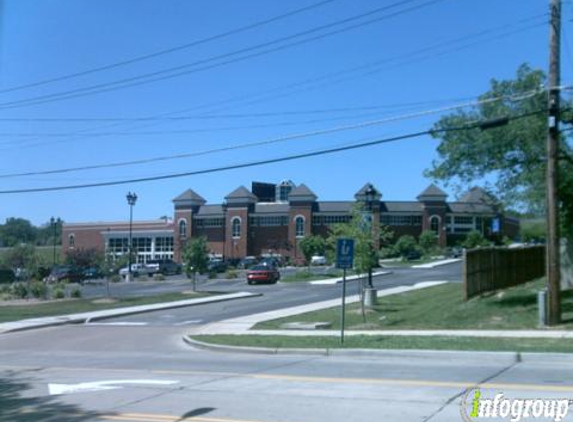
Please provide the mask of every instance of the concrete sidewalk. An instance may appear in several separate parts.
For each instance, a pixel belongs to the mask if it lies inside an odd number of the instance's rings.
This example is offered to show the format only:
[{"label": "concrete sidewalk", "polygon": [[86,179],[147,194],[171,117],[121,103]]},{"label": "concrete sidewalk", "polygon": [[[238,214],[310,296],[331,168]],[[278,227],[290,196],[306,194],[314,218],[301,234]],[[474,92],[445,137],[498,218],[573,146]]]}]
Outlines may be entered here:
[{"label": "concrete sidewalk", "polygon": [[[342,283],[343,280],[342,276],[338,278],[334,278],[318,280],[310,281],[309,284],[316,285],[331,285],[338,284]],[[345,281],[353,281],[359,279],[365,279],[367,276],[367,274],[363,274],[361,275],[355,275],[347,276]],[[384,275],[392,274],[392,271],[386,271],[379,271],[372,274],[373,277]]]},{"label": "concrete sidewalk", "polygon": [[83,323],[120,316],[129,315],[160,310],[177,308],[232,300],[246,298],[261,296],[260,293],[239,292],[237,293],[227,294],[170,302],[136,306],[111,309],[74,314],[27,319],[18,321],[8,322],[0,324],[0,334],[17,331],[76,323]]}]

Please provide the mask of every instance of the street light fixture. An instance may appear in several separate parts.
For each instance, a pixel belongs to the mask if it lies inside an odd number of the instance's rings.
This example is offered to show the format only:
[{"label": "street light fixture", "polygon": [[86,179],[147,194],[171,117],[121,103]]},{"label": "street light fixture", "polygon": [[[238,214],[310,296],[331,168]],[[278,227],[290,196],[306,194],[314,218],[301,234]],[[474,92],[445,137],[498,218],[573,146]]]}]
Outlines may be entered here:
[{"label": "street light fixture", "polygon": [[56,219],[52,216],[50,219],[50,223],[53,228],[53,265],[55,268],[56,262],[56,244],[57,230]]},{"label": "street light fixture", "polygon": [[370,183],[367,188],[364,194],[364,197],[367,211],[368,211],[369,224],[368,225],[370,238],[369,243],[368,282],[368,288],[373,289],[372,274],[372,265],[373,247],[372,243],[373,213],[373,204],[376,198],[376,191]]},{"label": "street light fixture", "polygon": [[128,276],[127,282],[131,281],[132,269],[132,233],[133,211],[133,207],[137,200],[137,195],[134,193],[128,192],[127,196],[126,194],[127,201],[130,207],[130,218],[129,229],[128,262]]}]

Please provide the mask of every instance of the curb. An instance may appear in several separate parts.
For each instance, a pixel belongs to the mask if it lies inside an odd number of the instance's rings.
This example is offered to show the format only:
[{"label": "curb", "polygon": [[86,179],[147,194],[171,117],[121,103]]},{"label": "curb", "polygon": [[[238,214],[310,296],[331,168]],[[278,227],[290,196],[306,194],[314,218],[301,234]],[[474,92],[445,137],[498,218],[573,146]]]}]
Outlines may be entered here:
[{"label": "curb", "polygon": [[[332,285],[341,284],[344,278],[331,278],[329,279],[325,279],[309,281],[308,284],[315,285]],[[353,275],[346,277],[346,282],[350,282],[364,279],[369,275],[365,274],[363,275]],[[379,276],[383,276],[393,274],[393,271],[389,269],[390,270],[384,271],[377,271],[372,274],[373,277]]]},{"label": "curb", "polygon": [[[45,328],[70,324],[80,324],[117,317],[118,316],[131,315],[156,311],[166,309],[172,309],[233,300],[263,296],[262,293],[239,292],[239,293],[224,294],[219,296],[184,300],[180,301],[136,306],[75,314],[38,318],[9,322],[0,324],[0,335],[6,333],[30,330],[40,328]],[[10,325],[15,325],[11,329]],[[6,325],[8,328],[1,327]],[[19,327],[18,324],[24,324]]]},{"label": "curb", "polygon": [[278,355],[330,356],[335,357],[380,357],[403,360],[407,358],[412,359],[435,359],[443,361],[460,360],[479,360],[488,361],[494,359],[504,359],[510,362],[546,362],[549,357],[554,364],[556,359],[564,358],[573,362],[573,355],[561,354],[525,353],[501,351],[474,351],[452,350],[408,349],[349,349],[283,348],[273,348],[238,346],[215,344],[193,339],[191,335],[186,335],[182,337],[183,342],[192,347],[202,350],[231,353]]}]

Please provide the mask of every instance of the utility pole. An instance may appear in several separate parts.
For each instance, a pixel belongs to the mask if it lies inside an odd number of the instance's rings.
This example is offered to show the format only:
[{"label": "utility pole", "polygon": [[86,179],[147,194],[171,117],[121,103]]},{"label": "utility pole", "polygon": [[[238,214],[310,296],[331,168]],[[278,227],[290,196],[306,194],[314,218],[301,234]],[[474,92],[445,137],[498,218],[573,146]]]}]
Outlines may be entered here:
[{"label": "utility pole", "polygon": [[561,321],[560,276],[560,269],[559,212],[558,183],[559,145],[560,71],[560,37],[561,15],[561,0],[550,0],[550,45],[549,68],[548,117],[547,158],[546,188],[547,192],[547,221],[546,272],[549,300],[547,321],[549,325],[558,325]]}]

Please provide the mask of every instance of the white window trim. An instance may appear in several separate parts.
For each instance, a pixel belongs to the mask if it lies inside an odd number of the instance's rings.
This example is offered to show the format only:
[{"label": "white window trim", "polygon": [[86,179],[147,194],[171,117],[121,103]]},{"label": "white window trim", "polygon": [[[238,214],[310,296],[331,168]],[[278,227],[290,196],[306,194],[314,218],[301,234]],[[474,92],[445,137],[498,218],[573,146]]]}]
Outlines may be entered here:
[{"label": "white window trim", "polygon": [[[304,215],[299,215],[296,215],[293,220],[294,221],[295,231],[295,237],[298,238],[304,238],[306,235],[306,219]],[[303,222],[303,234],[301,235],[298,234],[297,225],[297,220],[298,218],[302,218]]]},{"label": "white window trim", "polygon": [[[239,239],[241,238],[242,226],[242,218],[239,216],[235,216],[230,219],[231,224],[231,235],[233,239]],[[239,222],[239,235],[237,236],[234,235],[234,222],[238,220]]]},{"label": "white window trim", "polygon": [[[180,218],[177,222],[177,228],[179,236],[180,237],[187,237],[188,225],[189,224],[186,218]],[[186,227],[185,228],[185,233],[183,236],[181,233],[181,222],[184,222]]]},{"label": "white window trim", "polygon": [[68,247],[71,249],[75,248],[75,235],[74,233],[70,233],[68,236]]}]

